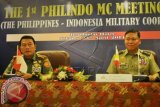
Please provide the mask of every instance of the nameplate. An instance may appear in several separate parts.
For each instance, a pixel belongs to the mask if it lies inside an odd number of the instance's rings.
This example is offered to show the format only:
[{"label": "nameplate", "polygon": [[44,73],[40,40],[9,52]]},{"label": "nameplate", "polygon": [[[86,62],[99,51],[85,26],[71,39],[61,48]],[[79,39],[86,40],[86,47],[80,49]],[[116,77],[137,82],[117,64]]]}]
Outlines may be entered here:
[{"label": "nameplate", "polygon": [[132,82],[132,74],[96,74],[96,82]]}]

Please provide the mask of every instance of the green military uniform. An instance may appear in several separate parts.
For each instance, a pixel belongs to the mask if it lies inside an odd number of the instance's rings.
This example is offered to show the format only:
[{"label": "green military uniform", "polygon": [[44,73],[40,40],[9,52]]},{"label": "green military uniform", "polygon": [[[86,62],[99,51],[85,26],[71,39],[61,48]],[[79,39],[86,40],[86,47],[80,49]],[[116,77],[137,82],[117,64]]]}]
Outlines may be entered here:
[{"label": "green military uniform", "polygon": [[[26,59],[24,56],[24,59],[27,65],[28,69],[27,68],[27,73],[29,73],[33,75],[32,77],[37,77],[42,80],[49,79],[51,79],[53,74],[53,69],[48,58],[46,56],[38,54],[34,54],[33,58],[31,59]],[[4,72],[4,76],[6,74],[10,74],[10,72],[14,72],[13,67],[12,69],[13,58],[10,63]]]},{"label": "green military uniform", "polygon": [[[113,57],[109,66],[107,70],[108,73],[115,74],[117,73],[122,74],[126,74],[139,75],[137,74],[146,75],[151,75],[156,73],[160,71],[160,70],[154,59],[154,57],[151,52],[143,50],[140,50],[140,48],[136,54],[129,54],[127,49],[125,50],[123,50],[119,51],[119,64],[117,67],[114,63],[115,55]],[[139,58],[138,56],[139,53]]]}]

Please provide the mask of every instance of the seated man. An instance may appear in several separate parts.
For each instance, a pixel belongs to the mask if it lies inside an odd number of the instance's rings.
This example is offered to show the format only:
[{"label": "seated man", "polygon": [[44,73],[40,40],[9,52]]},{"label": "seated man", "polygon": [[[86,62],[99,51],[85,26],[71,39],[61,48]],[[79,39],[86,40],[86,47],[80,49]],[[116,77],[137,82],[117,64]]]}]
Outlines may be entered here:
[{"label": "seated man", "polygon": [[15,55],[6,69],[3,74],[3,76],[7,76],[5,75],[12,73],[10,72],[14,72],[17,76],[20,76],[26,79],[33,78],[37,78],[42,80],[46,80],[51,79],[53,74],[53,70],[49,60],[46,56],[42,55],[36,54],[36,44],[34,38],[31,36],[26,36],[28,35],[24,36],[20,39],[19,46],[19,48],[21,52],[23,55],[24,60],[27,66],[26,73],[23,72],[25,71],[19,71],[18,69],[14,69],[14,67],[13,66],[16,60],[16,56]]},{"label": "seated man", "polygon": [[109,66],[107,70],[107,72],[113,74],[117,73],[122,74],[142,75],[148,75],[150,81],[155,81],[159,76],[160,69],[155,61],[154,56],[150,52],[139,49],[139,45],[141,44],[140,33],[139,31],[134,30],[130,30],[125,33],[124,41],[126,49],[124,50],[119,51],[119,63],[118,65],[114,63],[115,57],[117,55],[114,55]]}]

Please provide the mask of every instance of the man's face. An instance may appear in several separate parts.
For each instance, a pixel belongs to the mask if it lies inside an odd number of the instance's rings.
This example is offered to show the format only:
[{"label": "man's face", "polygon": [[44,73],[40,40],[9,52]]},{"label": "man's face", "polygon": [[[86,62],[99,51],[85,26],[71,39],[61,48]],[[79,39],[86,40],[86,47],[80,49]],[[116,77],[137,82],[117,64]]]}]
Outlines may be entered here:
[{"label": "man's face", "polygon": [[138,33],[128,33],[125,37],[125,45],[129,52],[136,52],[138,48],[141,43],[141,41],[137,34]]},{"label": "man's face", "polygon": [[34,54],[36,49],[36,45],[34,43],[32,39],[22,39],[20,47],[20,49],[23,55],[27,58],[32,58],[32,57]]}]

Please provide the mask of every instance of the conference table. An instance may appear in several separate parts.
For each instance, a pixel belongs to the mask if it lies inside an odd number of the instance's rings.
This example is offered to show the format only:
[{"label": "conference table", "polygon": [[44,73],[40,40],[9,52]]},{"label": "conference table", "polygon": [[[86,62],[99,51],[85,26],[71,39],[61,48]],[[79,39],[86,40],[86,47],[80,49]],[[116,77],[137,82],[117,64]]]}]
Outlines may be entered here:
[{"label": "conference table", "polygon": [[[110,82],[112,83],[105,82],[85,81],[87,82],[69,81],[70,82],[62,81],[44,81],[32,80],[28,80],[31,86],[31,90],[29,90],[29,93],[26,99],[22,102],[18,104],[1,104],[0,107],[160,107],[160,83],[156,82],[124,82],[118,83]],[[1,88],[5,80],[0,80],[0,86]]]}]

